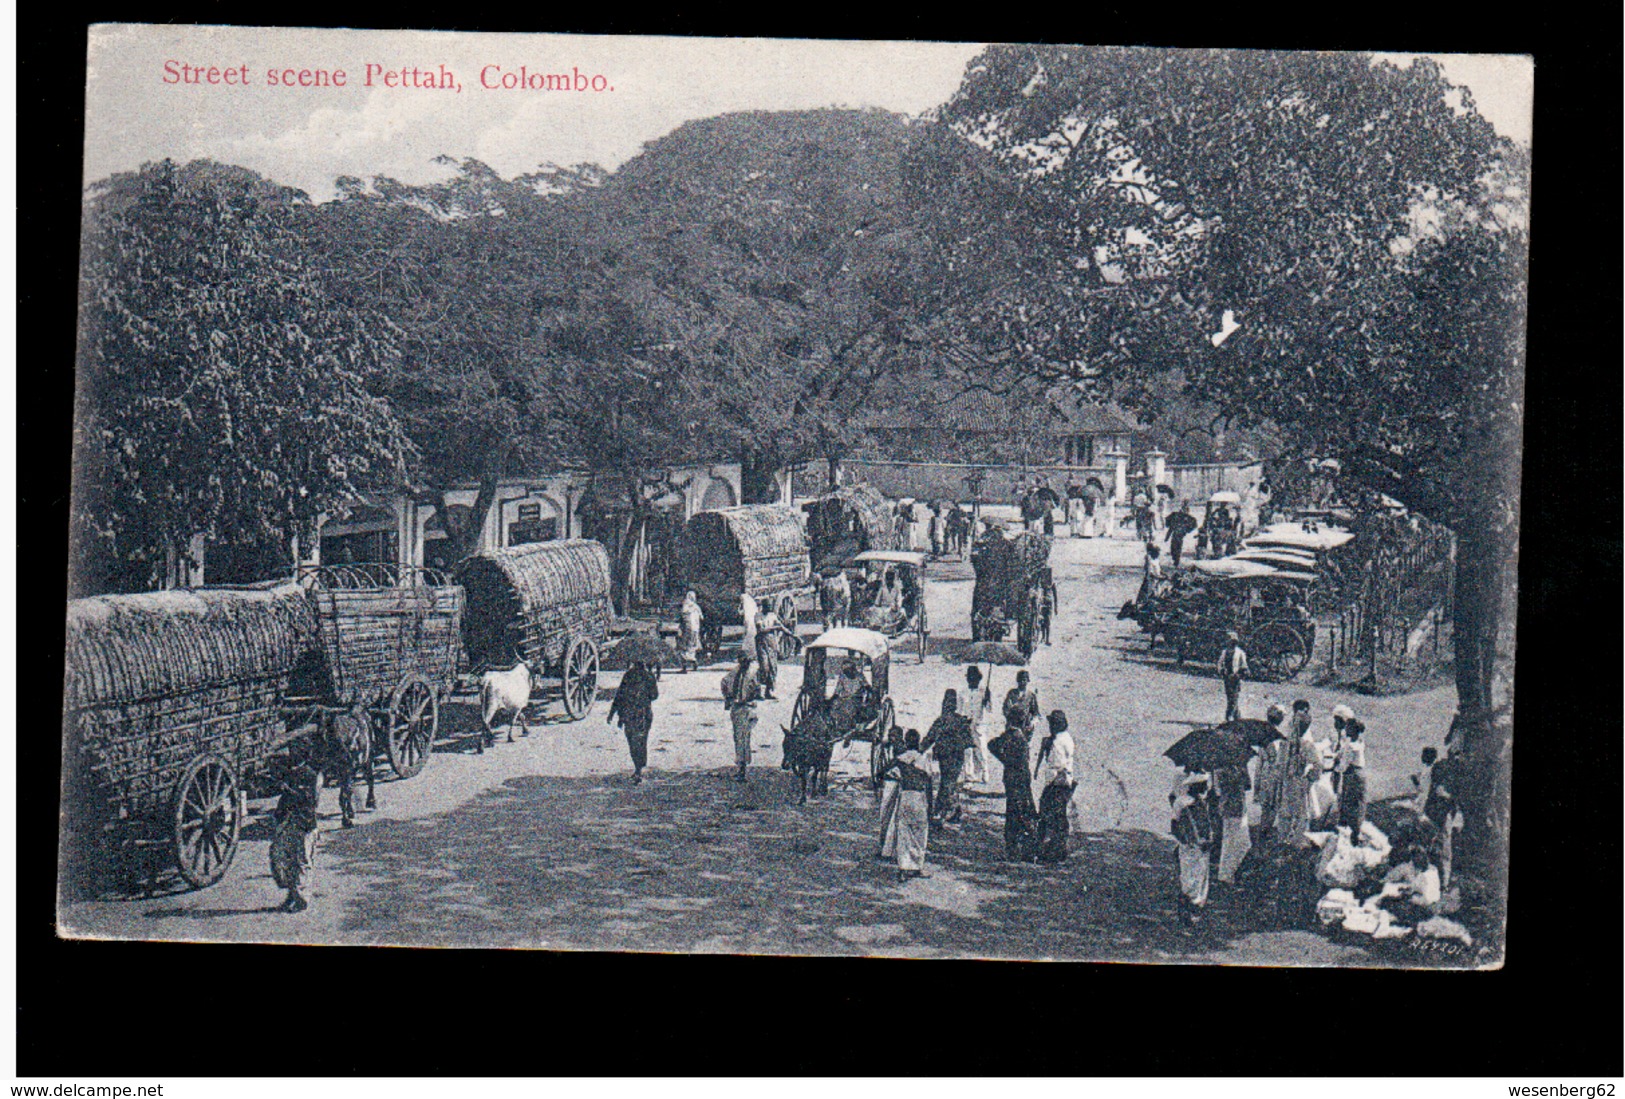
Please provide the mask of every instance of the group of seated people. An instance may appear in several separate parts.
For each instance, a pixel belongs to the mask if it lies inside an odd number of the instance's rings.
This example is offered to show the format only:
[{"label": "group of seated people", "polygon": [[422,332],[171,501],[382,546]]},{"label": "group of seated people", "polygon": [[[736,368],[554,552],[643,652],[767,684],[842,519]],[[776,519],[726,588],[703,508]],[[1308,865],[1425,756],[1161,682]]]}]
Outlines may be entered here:
[{"label": "group of seated people", "polygon": [[918,584],[910,571],[888,568],[883,572],[876,572],[855,578],[852,583],[852,608],[854,618],[868,628],[883,629],[893,626],[899,619],[907,620],[913,617],[919,602]]}]

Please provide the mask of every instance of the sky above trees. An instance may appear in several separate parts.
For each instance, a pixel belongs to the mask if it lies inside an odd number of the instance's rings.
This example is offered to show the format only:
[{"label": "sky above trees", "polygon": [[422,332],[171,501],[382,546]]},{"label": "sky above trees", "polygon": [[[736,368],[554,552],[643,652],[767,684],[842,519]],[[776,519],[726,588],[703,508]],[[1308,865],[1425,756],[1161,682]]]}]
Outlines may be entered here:
[{"label": "sky above trees", "polygon": [[[688,121],[739,110],[798,110],[830,106],[873,107],[912,115],[939,105],[950,97],[980,44],[472,34],[440,32],[106,26],[92,32],[87,100],[86,182],[167,157],[183,162],[200,158],[241,165],[322,199],[333,197],[336,177],[385,175],[411,183],[435,182],[452,174],[435,157],[476,158],[509,177],[550,164],[595,163],[611,171],[651,142]],[[1528,58],[1444,57],[1445,75],[1470,89],[1477,108],[1503,135],[1527,142],[1533,71]],[[505,91],[479,88],[479,73],[487,66],[605,75],[614,92]],[[362,86],[369,62],[387,70],[445,65],[459,75],[462,92]],[[250,86],[164,84],[164,62],[247,67]],[[346,70],[347,87],[271,89],[265,79],[270,68]]]}]

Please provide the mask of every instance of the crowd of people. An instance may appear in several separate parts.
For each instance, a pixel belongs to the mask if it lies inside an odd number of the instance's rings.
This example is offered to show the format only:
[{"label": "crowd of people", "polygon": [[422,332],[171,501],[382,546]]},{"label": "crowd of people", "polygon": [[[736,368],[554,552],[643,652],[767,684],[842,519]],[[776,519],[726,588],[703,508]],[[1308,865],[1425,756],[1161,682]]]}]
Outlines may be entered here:
[{"label": "crowd of people", "polygon": [[[1169,795],[1171,833],[1177,846],[1181,920],[1194,926],[1204,919],[1213,882],[1247,893],[1248,867],[1286,866],[1290,872],[1313,876],[1312,888],[1326,891],[1316,910],[1335,913],[1350,929],[1405,928],[1433,921],[1454,934],[1456,928],[1444,921],[1452,879],[1454,837],[1464,822],[1453,792],[1458,764],[1451,743],[1444,759],[1433,746],[1422,750],[1422,770],[1412,777],[1415,795],[1399,807],[1397,846],[1368,819],[1366,726],[1346,704],[1331,711],[1331,735],[1316,737],[1311,703],[1299,698],[1289,712],[1272,703],[1264,719],[1279,735],[1253,744],[1251,757],[1210,767],[1184,766]],[[1262,873],[1251,876],[1258,887],[1279,888],[1279,878]],[[1311,863],[1298,856],[1318,850]]]},{"label": "crowd of people", "polygon": [[[923,876],[931,826],[950,827],[962,823],[964,789],[990,783],[989,756],[1000,761],[1005,805],[1005,859],[1018,862],[1063,863],[1068,856],[1069,808],[1076,787],[1075,746],[1064,711],[1054,710],[1044,717],[1027,670],[1021,670],[1002,702],[1003,732],[989,740],[993,698],[979,667],[967,667],[965,691],[946,690],[939,715],[923,735],[918,729],[898,729],[898,754],[883,776],[877,859],[896,862],[900,880]],[[1045,722],[1044,736],[1035,739],[1037,722]]]}]

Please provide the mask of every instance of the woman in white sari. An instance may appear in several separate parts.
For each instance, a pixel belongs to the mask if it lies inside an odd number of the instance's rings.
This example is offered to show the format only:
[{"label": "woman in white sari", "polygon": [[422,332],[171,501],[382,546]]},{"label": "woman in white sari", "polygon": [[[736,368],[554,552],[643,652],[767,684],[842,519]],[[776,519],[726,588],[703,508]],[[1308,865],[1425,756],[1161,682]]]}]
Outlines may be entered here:
[{"label": "woman in white sari", "polygon": [[704,616],[695,592],[688,591],[681,609],[681,645],[679,651],[679,657],[685,671],[697,668],[699,654],[701,646],[701,632]]},{"label": "woman in white sari", "polygon": [[929,835],[930,802],[935,776],[935,765],[931,758],[920,750],[921,738],[919,731],[910,729],[906,735],[904,749],[893,765],[899,785],[893,827],[895,831],[895,852],[900,880],[922,877]]}]

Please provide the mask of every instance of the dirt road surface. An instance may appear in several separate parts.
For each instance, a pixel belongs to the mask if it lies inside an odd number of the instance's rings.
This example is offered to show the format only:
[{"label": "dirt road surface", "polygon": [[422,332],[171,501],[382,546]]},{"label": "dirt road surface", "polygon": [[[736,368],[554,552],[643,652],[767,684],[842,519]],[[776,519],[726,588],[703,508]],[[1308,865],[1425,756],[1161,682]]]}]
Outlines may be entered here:
[{"label": "dirt road surface", "polygon": [[[466,703],[448,706],[433,761],[418,779],[378,785],[379,808],[340,831],[334,791],[327,791],[312,906],[295,916],[275,911],[283,896],[268,874],[269,802],[256,804],[235,864],[224,881],[206,891],[68,901],[61,908],[62,929],[75,936],[153,939],[953,957],[1155,960],[1279,965],[1374,964],[1364,953],[1275,919],[1267,880],[1216,890],[1209,924],[1194,932],[1175,921],[1177,885],[1165,800],[1175,772],[1161,752],[1189,728],[1223,718],[1223,691],[1210,671],[1146,657],[1142,635],[1115,613],[1139,586],[1139,549],[1132,541],[1057,539],[1054,557],[1061,605],[1050,647],[1038,651],[1031,667],[1043,709],[1064,708],[1079,748],[1078,827],[1067,864],[1047,867],[1002,862],[1002,801],[996,785],[970,797],[964,825],[932,831],[928,877],[899,884],[894,867],[876,860],[877,802],[865,786],[867,746],[838,747],[831,797],[798,808],[779,762],[780,725],[787,724],[802,670],[783,665],[776,700],[762,704],[751,782],[731,783],[732,741],[718,692],[723,667],[663,677],[650,744],[649,782],[632,786],[624,739],[605,722],[613,676],[585,722],[547,724],[481,755],[472,753],[477,714]],[[1407,793],[1422,745],[1441,743],[1454,703],[1448,688],[1390,698],[1352,698],[1302,684],[1244,686],[1243,714],[1261,717],[1267,702],[1308,698],[1323,728],[1335,703],[1348,702],[1366,724],[1372,801]],[[964,667],[947,659],[969,638],[970,569],[961,562],[934,565],[929,595],[934,637],[927,661],[918,665],[911,641],[894,658],[891,691],[904,726],[927,727],[948,687],[963,685]],[[1012,685],[1012,670],[994,670],[995,697]]]}]

